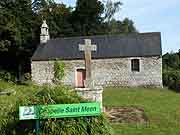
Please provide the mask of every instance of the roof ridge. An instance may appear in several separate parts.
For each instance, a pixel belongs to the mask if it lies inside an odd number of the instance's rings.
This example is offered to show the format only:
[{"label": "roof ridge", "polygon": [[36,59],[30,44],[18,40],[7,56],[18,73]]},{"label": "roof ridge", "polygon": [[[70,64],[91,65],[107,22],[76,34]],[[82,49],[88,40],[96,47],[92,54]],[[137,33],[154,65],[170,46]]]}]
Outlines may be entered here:
[{"label": "roof ridge", "polygon": [[87,38],[91,38],[106,37],[112,37],[117,36],[115,37],[121,36],[119,37],[126,36],[130,36],[145,35],[160,34],[160,32],[146,32],[142,33],[127,33],[117,34],[105,35],[107,34],[103,35],[99,35],[85,36],[78,36],[64,37],[60,37],[52,39],[49,40],[55,40],[68,39],[72,39]]}]

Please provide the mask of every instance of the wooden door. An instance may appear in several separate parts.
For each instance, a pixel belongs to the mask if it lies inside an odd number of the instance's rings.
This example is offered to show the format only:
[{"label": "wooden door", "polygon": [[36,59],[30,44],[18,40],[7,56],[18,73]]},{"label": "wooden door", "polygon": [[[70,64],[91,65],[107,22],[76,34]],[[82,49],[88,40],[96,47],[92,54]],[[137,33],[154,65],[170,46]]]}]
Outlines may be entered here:
[{"label": "wooden door", "polygon": [[85,69],[77,69],[77,86],[76,87],[80,88],[84,88],[84,81],[86,77],[86,74]]}]

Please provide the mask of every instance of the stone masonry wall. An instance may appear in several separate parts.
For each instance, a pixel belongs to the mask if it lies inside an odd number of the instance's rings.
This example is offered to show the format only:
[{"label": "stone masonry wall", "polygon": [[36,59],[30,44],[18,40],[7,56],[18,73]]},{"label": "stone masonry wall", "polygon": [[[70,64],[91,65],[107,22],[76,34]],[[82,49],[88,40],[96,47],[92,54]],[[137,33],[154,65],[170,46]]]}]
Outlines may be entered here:
[{"label": "stone masonry wall", "polygon": [[[92,61],[92,76],[94,80],[94,84],[97,86],[101,86],[101,85],[105,87],[110,86],[151,86],[162,87],[162,58],[157,56],[158,57],[133,57],[125,58],[103,59],[96,59]],[[54,67],[54,62],[52,61],[32,61],[32,80],[39,84],[46,83],[52,83],[52,81],[54,74],[53,65]],[[80,68],[80,69],[84,69],[85,68],[84,61],[82,60],[71,60],[69,61],[64,61],[65,65],[65,75],[62,81],[63,83],[67,85],[76,86],[76,70]],[[131,59],[139,59],[140,61],[140,72],[132,72],[131,69]]]},{"label": "stone masonry wall", "polygon": [[52,61],[32,61],[31,64],[31,71],[32,81],[38,84],[51,83],[52,83],[52,81],[54,77],[54,62]]}]

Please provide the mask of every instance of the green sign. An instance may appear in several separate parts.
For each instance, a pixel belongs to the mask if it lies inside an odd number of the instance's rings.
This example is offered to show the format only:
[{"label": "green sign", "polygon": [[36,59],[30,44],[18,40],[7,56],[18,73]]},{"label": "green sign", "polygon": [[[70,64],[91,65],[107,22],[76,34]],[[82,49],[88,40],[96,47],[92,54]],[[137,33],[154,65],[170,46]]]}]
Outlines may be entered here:
[{"label": "green sign", "polygon": [[49,105],[45,105],[31,106],[27,106],[21,107],[19,108],[19,112],[20,120],[37,119],[57,118],[69,117],[73,117],[90,116],[96,116],[100,115],[101,111],[100,107],[100,103],[82,103],[78,104],[65,104]]}]

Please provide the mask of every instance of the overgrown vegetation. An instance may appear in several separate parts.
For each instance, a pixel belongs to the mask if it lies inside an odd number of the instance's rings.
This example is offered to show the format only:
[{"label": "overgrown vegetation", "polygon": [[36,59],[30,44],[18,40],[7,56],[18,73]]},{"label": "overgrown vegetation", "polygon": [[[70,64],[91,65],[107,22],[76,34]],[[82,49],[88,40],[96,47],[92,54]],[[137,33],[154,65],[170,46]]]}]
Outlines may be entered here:
[{"label": "overgrown vegetation", "polygon": [[14,82],[16,81],[16,74],[12,72],[9,72],[4,70],[0,70],[0,81]]},{"label": "overgrown vegetation", "polygon": [[163,72],[163,82],[164,86],[168,86],[169,88],[177,91],[180,92],[180,70],[167,70],[169,71],[165,70]]},{"label": "overgrown vegetation", "polygon": [[158,89],[132,88],[108,88],[104,90],[103,101],[103,105],[109,107],[137,107],[143,109],[149,121],[147,124],[140,124],[116,123],[112,123],[112,125],[115,131],[115,135],[179,135],[180,133],[180,105],[179,107],[180,99],[180,94],[169,90],[167,89]]},{"label": "overgrown vegetation", "polygon": [[[9,83],[4,82],[0,82],[0,88],[4,91],[8,89],[12,89],[16,90],[16,95],[12,95],[8,96],[6,95],[0,96],[0,135],[35,135],[35,121],[33,120],[19,121],[19,106],[23,106],[45,104],[60,104],[73,103],[88,102],[78,97],[75,92],[67,87],[59,86],[55,87],[45,86],[42,87],[33,85],[25,86],[21,85],[16,85]],[[41,131],[41,135],[80,135],[78,134],[85,135],[111,135],[111,128],[106,119],[104,115],[97,117],[85,117],[73,118],[51,119],[43,120],[40,122],[41,126],[40,133]]]},{"label": "overgrown vegetation", "polygon": [[163,56],[163,83],[164,85],[170,87],[168,88],[173,89],[179,92],[180,92],[180,49],[178,53],[168,53]]},{"label": "overgrown vegetation", "polygon": [[65,68],[64,70],[65,66],[65,65],[63,61],[57,61],[57,59],[54,63],[54,74],[55,80],[62,80],[63,76],[64,78],[65,72]]}]

